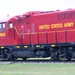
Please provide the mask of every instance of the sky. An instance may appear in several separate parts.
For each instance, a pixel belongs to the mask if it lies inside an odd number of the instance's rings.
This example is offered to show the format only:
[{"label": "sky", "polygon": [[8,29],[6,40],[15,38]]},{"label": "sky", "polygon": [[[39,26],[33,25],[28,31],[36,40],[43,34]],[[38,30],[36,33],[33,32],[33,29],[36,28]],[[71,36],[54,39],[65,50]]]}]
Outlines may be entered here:
[{"label": "sky", "polygon": [[33,11],[50,11],[54,10],[52,11],[59,10],[64,10],[72,8],[73,10],[75,7],[75,0],[0,0],[0,19],[5,18],[3,17],[7,17],[8,14],[10,16],[21,15],[26,12]]}]

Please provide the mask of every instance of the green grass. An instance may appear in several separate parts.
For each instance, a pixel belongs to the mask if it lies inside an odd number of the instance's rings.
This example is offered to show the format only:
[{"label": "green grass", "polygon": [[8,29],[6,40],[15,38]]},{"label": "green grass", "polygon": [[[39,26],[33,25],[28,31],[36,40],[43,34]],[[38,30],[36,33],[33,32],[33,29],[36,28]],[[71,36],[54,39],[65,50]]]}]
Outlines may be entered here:
[{"label": "green grass", "polygon": [[39,63],[41,64],[34,63],[36,64],[32,64],[28,63],[30,64],[25,63],[27,64],[23,63],[19,64],[20,63],[17,63],[13,64],[0,64],[0,75],[75,75],[75,64],[63,64],[65,63],[61,64],[56,64],[56,63],[54,64],[50,63],[52,64],[47,64],[45,63],[46,64]]}]

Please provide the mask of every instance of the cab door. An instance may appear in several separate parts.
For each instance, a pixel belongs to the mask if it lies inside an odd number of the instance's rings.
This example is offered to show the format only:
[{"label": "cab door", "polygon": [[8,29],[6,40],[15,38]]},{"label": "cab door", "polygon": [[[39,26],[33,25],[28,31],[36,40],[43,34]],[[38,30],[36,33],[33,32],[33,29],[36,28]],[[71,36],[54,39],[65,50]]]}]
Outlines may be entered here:
[{"label": "cab door", "polygon": [[13,22],[8,22],[8,27],[7,32],[8,44],[10,45],[14,45],[15,43],[15,35],[14,26]]},{"label": "cab door", "polygon": [[23,39],[22,41],[23,38],[22,31],[23,33],[22,29],[23,29],[22,25],[17,22],[9,22],[8,25],[8,32],[9,44],[12,45],[22,45],[23,43]]}]

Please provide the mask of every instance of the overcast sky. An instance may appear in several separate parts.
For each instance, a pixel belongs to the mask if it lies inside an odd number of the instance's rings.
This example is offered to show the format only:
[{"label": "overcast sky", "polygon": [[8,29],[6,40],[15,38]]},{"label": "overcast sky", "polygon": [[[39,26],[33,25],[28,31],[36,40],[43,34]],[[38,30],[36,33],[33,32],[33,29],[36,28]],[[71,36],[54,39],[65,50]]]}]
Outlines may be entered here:
[{"label": "overcast sky", "polygon": [[59,10],[65,10],[71,8],[73,8],[74,10],[75,6],[75,0],[0,0],[0,19],[5,17],[9,14],[11,16],[23,14],[24,12],[33,11],[48,11],[61,9]]}]

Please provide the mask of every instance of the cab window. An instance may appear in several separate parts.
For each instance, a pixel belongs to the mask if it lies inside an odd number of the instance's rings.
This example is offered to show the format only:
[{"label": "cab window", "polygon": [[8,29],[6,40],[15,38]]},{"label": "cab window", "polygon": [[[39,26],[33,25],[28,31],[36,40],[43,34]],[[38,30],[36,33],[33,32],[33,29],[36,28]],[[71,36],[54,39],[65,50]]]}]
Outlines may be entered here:
[{"label": "cab window", "polygon": [[0,31],[4,30],[5,28],[5,23],[0,23]]},{"label": "cab window", "polygon": [[11,22],[9,22],[9,28],[13,28],[13,23]]}]

